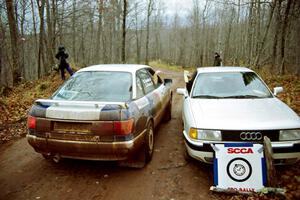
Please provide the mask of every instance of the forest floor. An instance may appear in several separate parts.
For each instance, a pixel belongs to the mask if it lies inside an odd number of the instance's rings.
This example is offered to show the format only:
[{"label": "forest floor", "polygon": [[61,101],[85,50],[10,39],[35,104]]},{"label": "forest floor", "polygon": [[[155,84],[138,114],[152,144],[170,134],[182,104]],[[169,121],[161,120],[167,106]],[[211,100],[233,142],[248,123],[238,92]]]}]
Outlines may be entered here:
[{"label": "forest floor", "polygon": [[[285,197],[270,195],[255,195],[247,196],[218,194],[210,192],[209,188],[213,183],[213,174],[212,165],[208,165],[195,161],[186,162],[183,155],[185,148],[183,144],[181,118],[181,106],[173,106],[171,122],[161,124],[157,131],[155,142],[155,149],[153,159],[145,168],[139,170],[120,167],[111,162],[99,162],[72,160],[64,160],[57,165],[47,162],[29,146],[26,140],[26,117],[29,109],[35,99],[49,97],[62,83],[58,73],[54,72],[48,76],[36,81],[26,82],[13,89],[5,96],[0,96],[0,199],[169,199],[233,199],[300,199],[300,163],[289,166],[277,167],[277,174],[280,187],[288,189]],[[261,75],[270,88],[277,86],[283,86],[285,91],[278,97],[300,114],[300,77],[291,75],[277,76],[261,71]],[[165,76],[173,79],[173,87],[174,91],[179,87],[184,87],[182,69],[175,66],[168,66],[157,63],[150,63],[155,67],[165,72]],[[173,105],[182,105],[182,100],[181,96],[174,94]]]}]

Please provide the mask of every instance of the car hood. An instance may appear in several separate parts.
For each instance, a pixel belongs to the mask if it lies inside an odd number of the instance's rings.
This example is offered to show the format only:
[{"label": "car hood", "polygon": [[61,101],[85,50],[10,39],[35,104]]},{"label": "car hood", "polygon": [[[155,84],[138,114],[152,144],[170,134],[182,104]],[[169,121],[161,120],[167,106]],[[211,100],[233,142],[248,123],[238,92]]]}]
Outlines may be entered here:
[{"label": "car hood", "polygon": [[300,119],[298,115],[285,104],[276,98],[266,98],[262,99],[190,99],[190,104],[192,112],[197,128],[227,130],[267,130],[300,128]]}]

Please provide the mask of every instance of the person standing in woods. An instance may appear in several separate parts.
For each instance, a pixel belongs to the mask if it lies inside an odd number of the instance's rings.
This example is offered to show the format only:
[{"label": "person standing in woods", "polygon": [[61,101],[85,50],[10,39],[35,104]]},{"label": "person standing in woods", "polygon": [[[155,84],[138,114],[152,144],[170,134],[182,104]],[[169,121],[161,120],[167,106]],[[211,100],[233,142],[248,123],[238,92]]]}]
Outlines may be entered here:
[{"label": "person standing in woods", "polygon": [[217,66],[221,66],[222,60],[220,56],[216,51],[215,53],[214,60],[214,64],[212,65]]},{"label": "person standing in woods", "polygon": [[65,68],[69,73],[71,77],[73,74],[73,72],[66,60],[69,56],[65,51],[65,47],[63,46],[59,46],[58,51],[58,52],[55,57],[60,61],[59,65],[59,69],[61,73],[61,76],[62,80],[65,80]]}]

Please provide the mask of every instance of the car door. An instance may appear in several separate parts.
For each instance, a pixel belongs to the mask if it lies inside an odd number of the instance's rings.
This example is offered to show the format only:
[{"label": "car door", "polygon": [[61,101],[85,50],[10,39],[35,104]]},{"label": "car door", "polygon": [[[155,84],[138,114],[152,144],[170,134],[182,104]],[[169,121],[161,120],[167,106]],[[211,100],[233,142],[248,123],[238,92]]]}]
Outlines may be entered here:
[{"label": "car door", "polygon": [[135,87],[136,93],[134,101],[134,103],[137,107],[138,111],[134,113],[137,114],[136,130],[137,134],[141,132],[146,128],[148,119],[149,118],[150,108],[150,103],[148,99],[145,95],[145,93],[144,86],[143,86],[141,78],[138,76],[138,72],[136,72],[135,77]]},{"label": "car door", "polygon": [[170,100],[171,96],[171,91],[170,86],[165,85],[162,80],[159,76],[160,75],[156,74],[154,70],[150,68],[146,68],[146,69],[150,74],[155,85],[156,89],[157,96],[159,96],[161,101],[161,110],[164,110],[168,104]]},{"label": "car door", "polygon": [[153,117],[154,121],[154,125],[155,127],[158,123],[161,117],[162,113],[162,96],[160,92],[160,87],[154,83],[153,78],[153,77],[149,71],[146,69],[144,68],[140,70],[137,73],[138,78],[141,80],[146,99],[147,98],[148,101],[150,106],[149,109],[149,114]]}]

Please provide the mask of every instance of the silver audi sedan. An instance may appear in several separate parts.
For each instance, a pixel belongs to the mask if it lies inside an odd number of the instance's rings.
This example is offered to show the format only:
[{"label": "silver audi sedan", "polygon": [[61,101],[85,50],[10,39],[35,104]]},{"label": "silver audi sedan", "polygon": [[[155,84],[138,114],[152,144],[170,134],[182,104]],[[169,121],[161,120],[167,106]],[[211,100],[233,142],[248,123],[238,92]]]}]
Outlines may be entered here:
[{"label": "silver audi sedan", "polygon": [[294,111],[276,97],[277,94],[283,91],[283,87],[275,87],[272,93],[261,78],[253,71],[247,68],[239,67],[207,67],[198,69],[186,84],[186,88],[178,88],[177,93],[183,95],[183,109],[182,116],[184,127],[183,133],[188,156],[207,163],[212,163],[213,159],[213,150],[210,144],[233,143],[247,142],[256,143],[262,143],[264,135],[270,138],[276,164],[285,164],[297,162],[300,158],[300,118]]}]

